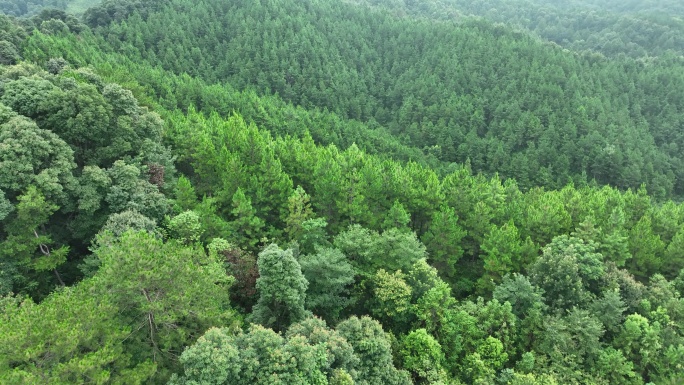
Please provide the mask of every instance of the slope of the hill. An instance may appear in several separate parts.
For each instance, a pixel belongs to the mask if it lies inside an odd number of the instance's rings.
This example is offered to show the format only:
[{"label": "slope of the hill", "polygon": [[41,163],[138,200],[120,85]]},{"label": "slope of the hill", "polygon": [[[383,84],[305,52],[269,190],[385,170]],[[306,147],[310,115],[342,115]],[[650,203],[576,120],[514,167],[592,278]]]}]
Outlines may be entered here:
[{"label": "slope of the hill", "polygon": [[334,144],[344,150],[353,145],[371,154],[402,161],[411,161],[432,166],[436,170],[453,169],[454,165],[441,162],[432,154],[425,154],[418,149],[405,145],[376,123],[370,124],[351,119],[346,119],[324,109],[306,109],[294,106],[277,95],[260,96],[252,90],[239,91],[227,83],[209,83],[199,78],[175,74],[157,67],[153,67],[111,49],[104,41],[86,31],[79,35],[52,35],[36,32],[26,40],[24,54],[28,60],[47,65],[55,62],[54,58],[62,58],[75,66],[92,66],[100,72],[109,76],[111,80],[129,86],[145,105],[162,107],[170,110],[179,109],[185,111],[192,106],[206,113],[217,112],[226,118],[237,112],[247,121],[255,124],[277,136],[310,137],[317,143],[324,145]]},{"label": "slope of the hill", "polygon": [[21,17],[30,17],[38,14],[43,10],[53,9],[67,11],[73,14],[81,14],[89,8],[99,4],[102,0],[0,0],[0,13],[10,16]]},{"label": "slope of the hill", "polygon": [[[135,59],[103,51],[109,47],[88,33],[47,35],[36,31],[29,38],[14,24],[10,40],[25,48],[17,53],[38,64],[0,65],[0,383],[9,385],[50,383],[278,385],[463,384],[548,385],[563,384],[632,385],[681,383],[684,354],[684,206],[669,202],[657,205],[643,190],[622,192],[612,187],[520,190],[515,181],[470,174],[466,168],[441,175],[425,165],[365,153],[356,147],[319,146],[306,135],[287,135],[290,129],[325,121],[326,113],[313,113],[185,76],[176,76]],[[252,115],[253,125],[220,106],[227,100]],[[278,131],[293,115],[300,123]],[[90,61],[95,69],[75,68]],[[125,80],[126,88],[112,80]]]},{"label": "slope of the hill", "polygon": [[579,185],[594,180],[622,188],[636,188],[644,182],[659,198],[684,194],[684,136],[679,128],[684,123],[684,60],[672,54],[646,61],[580,56],[503,27],[491,25],[483,21],[458,24],[402,19],[339,2],[319,1],[204,1],[172,0],[133,12],[124,22],[101,26],[96,30],[112,47],[135,59],[179,73],[187,73],[211,81],[225,81],[240,89],[252,87],[260,94],[275,94],[303,108],[325,108],[345,117],[382,125],[403,142],[448,162],[469,162],[474,170],[516,179],[525,189],[534,186],[561,187],[570,180]]},{"label": "slope of the hill", "polygon": [[1,12],[9,16],[30,16],[38,13],[45,8],[60,9],[65,10],[69,0],[37,0],[33,1],[21,0],[2,0],[0,3],[0,12]]},{"label": "slope of the hill", "polygon": [[501,23],[530,32],[572,50],[597,52],[609,56],[643,57],[660,55],[670,50],[680,55],[684,52],[684,4],[679,1],[649,1],[543,0],[479,0],[475,1],[455,0],[398,1],[392,0],[346,0],[347,2],[382,10],[400,16],[420,17],[443,21],[450,20],[460,20],[471,16],[482,17],[492,22]]}]

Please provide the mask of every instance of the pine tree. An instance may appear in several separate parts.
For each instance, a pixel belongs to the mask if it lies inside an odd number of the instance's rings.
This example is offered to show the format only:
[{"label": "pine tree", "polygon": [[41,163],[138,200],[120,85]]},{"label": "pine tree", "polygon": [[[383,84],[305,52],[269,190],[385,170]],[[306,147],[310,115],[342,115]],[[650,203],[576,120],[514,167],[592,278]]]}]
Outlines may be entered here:
[{"label": "pine tree", "polygon": [[303,234],[304,230],[302,224],[307,220],[312,218],[314,214],[310,204],[310,197],[301,186],[297,186],[292,195],[288,199],[288,211],[289,213],[286,220],[286,226],[285,231],[291,240],[299,240]]},{"label": "pine tree", "polygon": [[232,203],[233,209],[230,211],[235,219],[229,224],[231,230],[230,239],[241,247],[251,251],[256,251],[256,246],[260,241],[261,231],[264,226],[264,222],[260,218],[256,216],[256,211],[252,206],[251,201],[244,193],[241,188],[238,188],[232,199]]},{"label": "pine tree", "polygon": [[452,278],[456,272],[456,264],[463,255],[463,250],[461,243],[467,232],[460,227],[458,217],[453,210],[445,206],[434,214],[433,219],[428,231],[422,236],[422,240],[427,248],[430,263],[445,277]]}]

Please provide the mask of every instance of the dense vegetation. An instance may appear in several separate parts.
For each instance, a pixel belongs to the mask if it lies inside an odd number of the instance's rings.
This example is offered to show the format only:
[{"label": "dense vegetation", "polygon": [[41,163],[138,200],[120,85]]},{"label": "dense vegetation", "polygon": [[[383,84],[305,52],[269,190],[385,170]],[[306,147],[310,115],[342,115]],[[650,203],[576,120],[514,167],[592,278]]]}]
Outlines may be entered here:
[{"label": "dense vegetation", "polygon": [[677,0],[660,1],[636,0],[631,1],[563,0],[480,0],[476,1],[454,0],[399,1],[395,0],[347,0],[348,2],[378,9],[400,16],[422,17],[440,21],[457,20],[471,16],[481,17],[493,22],[505,23],[518,29],[525,30],[569,49],[595,52],[610,56],[621,56],[640,57],[661,55],[669,50],[681,54],[684,46],[684,21],[680,18],[684,11],[684,6]]},{"label": "dense vegetation", "polygon": [[[339,2],[238,2],[173,0],[169,2],[109,1],[82,16],[91,29],[56,11],[26,21],[0,17],[2,36],[0,80],[0,383],[7,384],[430,384],[674,384],[684,381],[684,206],[664,198],[683,193],[679,90],[665,87],[682,81],[680,58],[669,53],[648,62],[577,55],[485,21],[435,24]],[[613,16],[624,12],[617,5],[604,8]]]},{"label": "dense vegetation", "polygon": [[65,10],[69,0],[39,0],[35,1],[17,0],[4,0],[0,2],[0,12],[10,16],[24,16],[36,14],[45,8],[61,9]]},{"label": "dense vegetation", "polygon": [[[102,12],[92,9],[85,17],[112,49],[125,53],[130,58],[180,74],[184,72],[209,82],[227,82],[239,89],[252,88],[260,95],[276,95],[301,107],[326,109],[341,117],[359,120],[372,127],[382,126],[408,146],[447,162],[469,163],[474,171],[515,179],[523,189],[539,186],[561,188],[570,181],[579,186],[594,181],[623,188],[637,188],[644,182],[652,193],[661,198],[684,195],[682,118],[684,76],[682,57],[670,53],[650,61],[582,56],[543,43],[527,35],[481,21],[468,21],[459,25],[396,18],[339,2],[278,1],[274,2],[173,0],[169,2],[154,2],[142,12],[131,3],[132,15],[124,22],[103,25],[92,20],[112,21],[106,17],[89,17]],[[164,26],[175,26],[170,32]]]},{"label": "dense vegetation", "polygon": [[45,10],[57,10],[68,11],[72,13],[82,13],[88,8],[100,3],[100,0],[0,0],[0,13],[11,16],[19,17],[21,16],[26,17],[36,15]]}]

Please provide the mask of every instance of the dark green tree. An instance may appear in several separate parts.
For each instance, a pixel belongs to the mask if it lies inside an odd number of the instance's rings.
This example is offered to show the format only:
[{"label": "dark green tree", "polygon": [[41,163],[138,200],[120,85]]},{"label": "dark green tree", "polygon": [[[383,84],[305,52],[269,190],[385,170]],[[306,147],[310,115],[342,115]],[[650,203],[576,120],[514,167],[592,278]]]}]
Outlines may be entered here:
[{"label": "dark green tree", "polygon": [[315,254],[300,256],[301,270],[309,284],[306,293],[306,308],[330,322],[338,322],[340,314],[351,301],[349,296],[350,286],[354,281],[355,271],[344,254],[337,249],[327,248],[319,248]]},{"label": "dark green tree", "polygon": [[259,294],[259,298],[249,318],[253,322],[272,328],[277,331],[285,330],[290,324],[303,320],[310,313],[305,310],[306,296],[306,291],[309,285],[305,277],[302,273],[301,267],[295,258],[291,249],[285,250],[280,249],[276,244],[271,244],[260,253],[257,260],[259,273],[256,285]]}]

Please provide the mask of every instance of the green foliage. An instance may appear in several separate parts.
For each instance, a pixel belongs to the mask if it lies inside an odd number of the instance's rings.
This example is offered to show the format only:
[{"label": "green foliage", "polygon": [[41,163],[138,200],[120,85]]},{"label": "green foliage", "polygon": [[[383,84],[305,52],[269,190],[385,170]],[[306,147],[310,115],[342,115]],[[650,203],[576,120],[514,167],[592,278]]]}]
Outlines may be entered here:
[{"label": "green foliage", "polygon": [[507,302],[511,304],[513,311],[517,317],[522,318],[530,311],[536,308],[543,306],[544,298],[544,292],[539,288],[531,284],[528,278],[520,274],[515,273],[511,276],[505,276],[501,284],[497,285],[493,292],[493,297],[501,303]]},{"label": "green foliage", "polygon": [[413,331],[403,338],[401,354],[403,358],[403,367],[413,373],[417,381],[413,382],[419,384],[446,383],[447,374],[442,367],[444,361],[444,357],[439,344],[425,329],[418,329]]},{"label": "green foliage", "polygon": [[440,285],[444,284],[444,282],[439,276],[439,271],[435,268],[429,265],[425,259],[416,261],[407,273],[406,281],[411,288],[412,294],[412,301],[415,302],[432,289]]},{"label": "green foliage", "polygon": [[[346,321],[336,330],[329,329],[321,319],[309,318],[291,326],[283,336],[258,325],[252,325],[247,332],[213,328],[208,331],[194,344],[184,351],[180,358],[183,369],[182,376],[174,375],[169,384],[193,384],[200,383],[223,384],[339,384],[372,384],[367,378],[379,380],[389,384],[410,384],[409,379],[393,367],[387,339],[377,323],[365,318],[362,325],[356,317]],[[364,371],[369,363],[363,361],[368,350],[358,349],[357,343],[361,343],[382,359],[373,372],[374,378]],[[367,332],[360,341],[348,339],[344,333],[353,333],[352,325],[367,328],[362,330]]]},{"label": "green foliage", "polygon": [[145,216],[134,210],[128,210],[120,213],[116,213],[109,216],[105,224],[102,228],[100,232],[105,233],[109,232],[115,236],[118,237],[130,230],[135,231],[133,232],[144,231],[153,234],[157,234],[157,226],[155,221]]},{"label": "green foliage", "polygon": [[407,229],[410,221],[410,217],[403,206],[399,201],[395,201],[389,212],[388,212],[382,225],[383,230],[396,229]]},{"label": "green foliage", "polygon": [[305,192],[301,186],[297,186],[293,194],[288,199],[288,211],[289,213],[286,220],[286,226],[285,231],[289,236],[291,240],[301,240],[304,232],[303,223],[312,218],[313,214],[310,203],[310,196]]},{"label": "green foliage", "polygon": [[17,48],[12,43],[5,40],[0,40],[0,64],[5,65],[12,65],[17,63],[22,58],[17,51]]},{"label": "green foliage", "polygon": [[356,376],[356,368],[360,363],[359,357],[355,354],[353,346],[336,330],[329,329],[324,321],[317,318],[308,318],[292,325],[287,329],[286,338],[290,338],[303,337],[309,345],[322,345],[326,347],[325,351],[326,355],[324,365],[324,371],[331,381],[334,377],[339,381],[344,380],[346,373],[349,377]]},{"label": "green foliage", "polygon": [[646,374],[653,371],[654,367],[657,363],[657,353],[662,347],[662,341],[658,335],[660,326],[657,322],[652,324],[648,319],[638,314],[632,314],[627,317],[619,334],[615,341],[615,346],[621,350],[627,359],[634,363],[634,368],[637,373]]},{"label": "green foliage", "polygon": [[301,253],[306,254],[310,254],[314,253],[317,247],[325,247],[332,246],[328,240],[328,235],[325,229],[327,226],[327,221],[322,218],[316,218],[314,219],[309,219],[303,222],[301,226],[302,230],[302,234],[299,243]]},{"label": "green foliage", "polygon": [[607,332],[617,332],[624,319],[624,313],[627,309],[623,300],[620,295],[619,291],[607,290],[609,291],[604,292],[602,297],[598,298],[592,303],[590,307],[592,314],[600,320]]},{"label": "green foliage", "polygon": [[119,212],[127,210],[135,210],[148,217],[160,221],[170,209],[170,201],[160,192],[158,187],[143,178],[141,169],[133,164],[128,164],[121,160],[117,160],[106,172],[111,184],[107,190],[103,198],[109,209],[114,212]]},{"label": "green foliage", "polygon": [[636,374],[633,370],[633,364],[624,357],[622,351],[611,348],[607,348],[600,352],[597,364],[597,369],[603,378],[607,380],[612,384],[631,384],[638,383]]},{"label": "green foliage", "polygon": [[187,210],[192,210],[197,205],[198,201],[196,192],[194,187],[189,179],[183,176],[180,176],[177,181],[174,193],[175,200],[175,204],[177,211],[181,212]]},{"label": "green foliage", "polygon": [[350,284],[354,282],[355,272],[345,255],[337,249],[327,248],[318,248],[315,254],[301,256],[299,260],[302,272],[308,283],[306,294],[306,308],[310,310],[316,315],[325,319],[330,322],[338,321],[341,313],[351,301],[348,297]]},{"label": "green foliage", "polygon": [[570,309],[574,306],[582,306],[595,296],[600,288],[602,277],[605,273],[602,255],[595,252],[593,244],[586,244],[580,239],[564,236],[554,238],[552,243],[545,247],[542,255],[530,268],[530,281],[543,290],[550,306],[556,309]]},{"label": "green foliage", "polygon": [[483,342],[478,345],[476,352],[469,354],[465,357],[464,370],[466,377],[475,383],[490,382],[494,379],[496,371],[503,366],[507,359],[507,354],[503,351],[503,347],[500,341],[490,336],[486,338]]},{"label": "green foliage", "polygon": [[[161,143],[161,121],[158,116],[139,106],[131,93],[114,84],[107,84],[91,72],[78,69],[57,71],[59,75],[49,74],[30,64],[3,67],[0,115],[0,188],[5,196],[2,202],[9,202],[15,215],[5,218],[0,234],[0,240],[14,248],[36,249],[42,255],[33,266],[40,268],[33,273],[19,266],[7,267],[16,282],[24,282],[17,289],[37,299],[47,294],[54,286],[73,283],[81,278],[75,266],[85,265],[84,256],[91,241],[112,214],[135,211],[154,221],[160,221],[168,211],[168,201],[160,190],[174,174],[173,159],[168,150]],[[44,198],[47,217],[19,231],[16,210],[19,197],[26,195],[31,187]],[[155,224],[132,218],[121,220],[115,227],[126,227],[129,220],[151,231]],[[47,12],[40,13],[41,20],[59,19],[72,20],[64,14]],[[97,258],[91,258],[87,274],[92,274],[98,265]],[[18,243],[18,231],[23,232],[25,240]],[[17,42],[24,38],[20,35],[10,40]],[[8,216],[3,203],[3,217]],[[66,250],[73,250],[67,259]],[[55,244],[63,247],[52,249]],[[63,263],[58,270],[53,268]]]},{"label": "green foliage", "polygon": [[603,326],[599,320],[588,312],[574,307],[566,317],[550,316],[546,318],[542,340],[538,342],[538,350],[551,358],[552,367],[570,378],[576,377],[587,378],[588,376],[582,368],[595,360],[600,350],[599,342],[604,332]]},{"label": "green foliage", "polygon": [[[49,130],[67,142],[73,151],[74,159],[78,165],[96,165],[109,166],[116,160],[126,156],[132,156],[150,148],[150,144],[161,140],[161,121],[158,116],[139,106],[131,92],[116,84],[99,84],[95,82],[78,81],[78,70],[55,77],[40,72],[30,78],[9,79],[2,91],[1,101],[19,113],[36,121],[40,128]],[[145,155],[147,161],[156,155],[153,152]]]},{"label": "green foliage", "polygon": [[4,220],[13,210],[14,209],[12,205],[9,200],[5,197],[5,195],[4,191],[0,190],[0,221]]},{"label": "green foliage", "polygon": [[348,256],[354,266],[363,274],[371,274],[379,269],[385,269],[390,271],[403,270],[408,270],[413,263],[424,257],[426,253],[425,248],[419,241],[414,233],[408,233],[395,228],[379,233],[364,228],[359,225],[352,225],[344,232],[339,234],[334,241],[336,247]]},{"label": "green foliage", "polygon": [[189,244],[198,242],[201,236],[202,232],[199,216],[198,214],[192,211],[186,211],[168,220],[168,226],[171,237],[176,239],[185,244]]},{"label": "green foliage", "polygon": [[659,270],[660,265],[663,261],[662,256],[665,246],[659,235],[655,234],[652,229],[652,223],[650,215],[644,215],[629,232],[629,246],[632,258],[629,264],[632,271],[639,278],[645,278]]},{"label": "green foliage", "polygon": [[[161,233],[157,226],[156,221],[145,216],[134,210],[128,210],[123,212],[110,215],[98,234],[104,238],[106,238],[105,234],[110,234],[115,237],[119,237],[129,231],[137,232],[144,231],[161,238]],[[78,265],[79,270],[83,273],[85,277],[91,277],[96,273],[102,263],[96,254],[92,254],[83,258],[83,262]],[[97,243],[97,236],[94,243]]]},{"label": "green foliage", "polygon": [[[0,362],[0,382],[164,383],[175,371],[174,383],[409,384],[418,383],[605,384],[678,383],[684,359],[682,283],[680,268],[684,210],[663,198],[682,195],[681,74],[682,59],[666,50],[679,40],[659,41],[663,15],[645,29],[638,5],[608,0],[600,12],[572,14],[592,2],[551,2],[543,13],[536,2],[395,2],[395,17],[379,11],[389,2],[375,0],[371,10],[346,2],[116,1],[88,12],[84,20],[97,28],[90,30],[62,12],[46,11],[29,21],[0,17],[0,59],[13,63],[21,57],[39,64],[4,65],[0,72],[0,147],[0,194],[0,293],[19,291],[41,301],[1,310],[9,360]],[[567,26],[568,20],[580,20],[564,47],[605,51],[606,56],[564,50],[525,33],[525,26],[538,32]],[[454,9],[485,15],[485,19],[433,23]],[[240,332],[231,308],[262,324]],[[320,320],[307,318],[311,310],[334,324],[351,315],[333,331]],[[597,36],[584,35],[588,22],[605,27]],[[490,24],[495,17],[510,17],[518,26]],[[270,245],[255,259],[262,245],[288,241],[289,251]],[[607,41],[612,30],[638,32]],[[669,0],[657,7],[669,11],[682,9]],[[83,326],[66,310],[83,312]],[[664,37],[679,29],[674,21]],[[630,19],[634,25],[606,22]],[[11,349],[27,346],[25,356]],[[378,316],[384,327],[364,315]],[[185,175],[176,180],[175,166]]]},{"label": "green foliage", "polygon": [[183,376],[173,376],[169,383],[175,385],[200,383],[205,384],[266,385],[323,384],[327,383],[324,372],[326,361],[326,346],[322,344],[309,344],[305,338],[296,335],[286,339],[273,331],[253,324],[247,333],[240,332],[235,333],[225,329],[212,328],[193,345],[184,351],[180,358],[180,362],[183,367]]},{"label": "green foliage", "polygon": [[101,261],[101,266],[92,279],[92,295],[108,299],[119,311],[116,318],[132,328],[125,342],[128,351],[132,352],[135,362],[153,361],[160,367],[155,378],[161,380],[168,377],[175,364],[174,354],[181,350],[191,336],[202,332],[211,326],[228,325],[233,318],[228,299],[228,287],[233,282],[216,258],[208,255],[198,246],[185,246],[175,241],[165,242],[146,232],[135,232],[129,231],[116,238],[106,233],[100,237],[94,252]]},{"label": "green foliage", "polygon": [[355,379],[355,384],[364,385],[376,384],[407,385],[411,383],[408,373],[396,369],[392,363],[392,354],[390,340],[378,322],[366,316],[359,318],[354,316],[340,323],[336,329],[351,345],[359,358],[358,373]]},{"label": "green foliage", "polygon": [[494,285],[500,282],[503,276],[515,270],[520,270],[522,255],[522,247],[516,226],[511,221],[500,227],[493,226],[490,232],[485,237],[481,246],[484,253],[483,257],[485,273],[478,283],[479,287],[488,291],[492,290]]},{"label": "green foliage", "polygon": [[17,116],[0,125],[0,156],[0,186],[4,191],[8,199],[12,201],[32,184],[50,201],[60,205],[66,205],[68,194],[74,187],[75,179],[72,172],[75,166],[73,159],[73,152],[64,141],[51,131],[41,129],[33,122],[26,118]]},{"label": "green foliage", "polygon": [[108,298],[92,295],[92,282],[84,282],[75,287],[58,290],[38,305],[29,300],[16,297],[1,297],[0,302],[0,380],[3,384],[43,384],[47,383],[62,384],[71,383],[94,384],[145,384],[155,371],[155,364],[150,361],[135,361],[121,344],[131,334],[131,326],[120,320],[117,314],[119,310]]},{"label": "green foliage", "polygon": [[381,268],[371,279],[373,287],[373,299],[369,308],[373,314],[385,325],[392,326],[405,324],[407,320],[408,314],[411,309],[412,288],[406,283],[405,276],[401,271],[390,273]]},{"label": "green foliage", "polygon": [[476,2],[465,2],[449,0],[432,0],[418,3],[410,2],[353,0],[354,3],[375,7],[400,15],[408,14],[413,16],[439,20],[447,20],[458,17],[471,16],[482,17],[496,23],[505,23],[516,26],[569,49],[582,52],[589,51],[598,52],[607,56],[620,56],[627,55],[632,57],[657,56],[671,50],[681,51],[681,26],[677,17],[684,12],[679,1],[595,1],[591,0],[551,1],[517,1],[488,0]]},{"label": "green foliage", "polygon": [[680,270],[684,269],[684,228],[681,228],[674,236],[664,252],[663,261],[664,266],[661,270],[666,274],[671,277],[675,276]]},{"label": "green foliage", "polygon": [[443,207],[434,214],[430,228],[421,238],[427,249],[431,263],[443,274],[447,277],[452,278],[456,272],[456,264],[463,255],[463,250],[461,243],[467,232],[458,224],[458,217],[450,207]]},{"label": "green foliage", "polygon": [[[225,117],[239,110],[247,119],[274,132],[305,137],[306,126],[318,142],[394,154],[406,160],[468,162],[473,170],[515,179],[525,190],[537,186],[560,188],[570,181],[582,186],[592,181],[636,190],[644,182],[658,198],[683,194],[680,149],[684,138],[675,128],[681,124],[678,93],[663,93],[663,87],[681,87],[681,8],[668,3],[657,16],[642,17],[640,12],[614,14],[574,0],[569,7],[532,2],[489,0],[475,4],[447,1],[422,3],[378,1],[372,3],[403,15],[421,14],[421,18],[401,17],[351,4],[366,1],[302,3],[290,0],[282,4],[214,1],[198,4],[185,0],[108,2],[85,15],[86,22],[98,28],[99,45],[125,53],[131,61],[202,79],[177,88],[180,81],[160,81],[161,73],[138,75],[169,108],[187,109],[191,103],[207,113],[217,111]],[[549,227],[534,227],[540,234],[530,234],[534,242],[550,242],[555,228],[570,225],[552,196],[527,210],[530,220]],[[361,169],[338,164],[353,196],[341,197],[340,207],[352,223],[365,214],[357,205],[371,198],[351,188],[362,178]],[[241,95],[220,91],[221,85],[212,86],[210,92],[200,90],[202,82],[228,83],[239,90],[253,89]],[[459,23],[430,21],[429,19],[459,15]],[[168,25],[176,26],[174,38],[157,34]],[[306,117],[297,107],[280,108],[288,103],[317,111]],[[76,49],[73,56],[82,63],[103,60],[87,58]],[[523,30],[535,30],[557,44],[550,44]],[[257,95],[268,96],[267,102],[255,103]],[[382,206],[386,210],[395,197],[387,197]],[[583,50],[602,50],[608,57]],[[484,18],[462,18],[472,13]],[[563,50],[558,43],[577,51]],[[402,36],[388,41],[385,36]]]},{"label": "green foliage", "polygon": [[61,279],[55,269],[66,261],[67,254],[69,250],[67,246],[62,246],[54,249],[54,243],[49,234],[44,234],[42,228],[48,221],[50,217],[59,207],[46,201],[44,197],[34,186],[30,186],[25,194],[19,196],[15,214],[5,229],[7,237],[0,245],[0,255],[4,261],[9,271],[16,270],[25,273],[11,278],[7,276],[5,286],[14,287],[14,292],[31,293],[39,283],[40,277],[34,276],[35,272],[54,271],[58,279]]},{"label": "green foliage", "polygon": [[233,208],[231,212],[235,219],[230,223],[231,235],[231,239],[240,246],[252,251],[256,248],[256,246],[259,241],[258,237],[261,233],[260,232],[264,225],[264,223],[260,218],[256,216],[256,211],[254,210],[250,199],[246,197],[242,189],[238,188],[233,197]]},{"label": "green foliage", "polygon": [[295,258],[291,249],[285,250],[280,249],[276,244],[271,244],[260,253],[257,260],[259,272],[259,277],[256,282],[256,287],[259,293],[259,298],[250,317],[251,321],[272,328],[277,331],[281,331],[287,328],[290,324],[303,320],[309,313],[305,310],[306,292],[309,284],[302,272],[301,267]]}]

